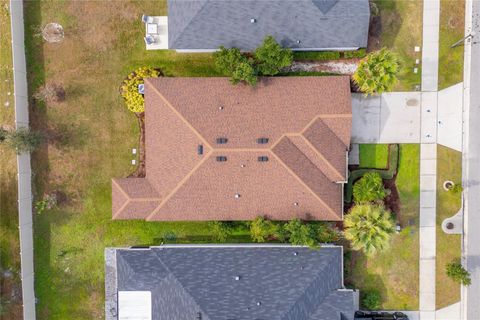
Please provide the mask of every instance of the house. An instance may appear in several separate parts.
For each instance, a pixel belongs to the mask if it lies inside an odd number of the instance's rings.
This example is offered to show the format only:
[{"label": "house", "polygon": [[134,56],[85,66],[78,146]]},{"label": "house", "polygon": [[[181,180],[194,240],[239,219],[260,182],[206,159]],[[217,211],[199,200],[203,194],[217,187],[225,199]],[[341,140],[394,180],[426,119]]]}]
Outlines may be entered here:
[{"label": "house", "polygon": [[289,220],[295,217],[306,220],[340,221],[343,217],[343,186],[347,179],[347,159],[351,130],[351,100],[349,76],[328,76],[323,77],[281,77],[265,78],[255,87],[231,84],[227,78],[176,78],[162,77],[145,80],[145,128],[146,176],[142,178],[117,178],[112,180],[112,203],[113,219],[133,219],[182,221],[207,220],[252,220],[259,215],[276,220]]},{"label": "house", "polygon": [[340,50],[354,50],[367,47],[370,14],[369,1],[364,0],[211,0],[168,0],[168,47],[177,51],[196,52],[203,52],[214,51],[221,46],[230,47],[236,47],[246,51],[250,51],[258,46],[267,35],[272,35],[284,47],[301,51]]},{"label": "house", "polygon": [[354,313],[358,308],[358,291],[345,289],[343,283],[343,260],[342,246],[325,246],[318,250],[312,250],[305,247],[282,245],[164,245],[145,249],[106,248],[106,320],[133,320],[223,320],[227,319],[246,320],[258,319],[279,320],[353,320]]}]

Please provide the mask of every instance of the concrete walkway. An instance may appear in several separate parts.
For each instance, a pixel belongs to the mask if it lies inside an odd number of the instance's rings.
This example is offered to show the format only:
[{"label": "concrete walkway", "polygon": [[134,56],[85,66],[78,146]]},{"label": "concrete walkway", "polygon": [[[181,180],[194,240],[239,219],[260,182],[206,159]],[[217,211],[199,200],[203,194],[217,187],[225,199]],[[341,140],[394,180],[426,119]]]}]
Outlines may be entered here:
[{"label": "concrete walkway", "polygon": [[437,134],[436,130],[438,110],[438,67],[440,0],[424,0],[423,17],[422,77],[421,82],[422,91],[421,142],[420,171],[420,254],[419,277],[420,281],[419,292],[419,300],[420,320],[436,319],[435,308],[436,269],[435,265],[436,249],[436,184],[437,148],[436,144]]}]

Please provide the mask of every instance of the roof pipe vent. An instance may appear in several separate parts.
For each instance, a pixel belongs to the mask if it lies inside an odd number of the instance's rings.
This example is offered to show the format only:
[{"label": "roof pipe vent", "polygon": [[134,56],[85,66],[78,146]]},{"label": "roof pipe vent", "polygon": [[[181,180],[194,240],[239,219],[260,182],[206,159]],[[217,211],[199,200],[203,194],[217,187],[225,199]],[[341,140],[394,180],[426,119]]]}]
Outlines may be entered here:
[{"label": "roof pipe vent", "polygon": [[250,21],[252,24],[256,23],[256,19],[255,18],[251,18]]}]

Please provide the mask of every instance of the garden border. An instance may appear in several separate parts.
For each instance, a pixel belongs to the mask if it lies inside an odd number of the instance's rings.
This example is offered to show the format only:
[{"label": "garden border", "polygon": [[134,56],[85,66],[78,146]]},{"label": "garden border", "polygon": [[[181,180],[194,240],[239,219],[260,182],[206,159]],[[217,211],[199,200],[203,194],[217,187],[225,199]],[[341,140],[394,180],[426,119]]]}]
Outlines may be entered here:
[{"label": "garden border", "polygon": [[393,179],[397,173],[398,169],[399,157],[399,144],[389,144],[388,149],[388,156],[387,167],[386,169],[366,168],[357,169],[350,172],[349,175],[348,181],[345,188],[345,195],[344,202],[348,204],[352,202],[353,190],[353,183],[364,175],[368,172],[375,172],[379,173],[383,180],[388,180]]}]

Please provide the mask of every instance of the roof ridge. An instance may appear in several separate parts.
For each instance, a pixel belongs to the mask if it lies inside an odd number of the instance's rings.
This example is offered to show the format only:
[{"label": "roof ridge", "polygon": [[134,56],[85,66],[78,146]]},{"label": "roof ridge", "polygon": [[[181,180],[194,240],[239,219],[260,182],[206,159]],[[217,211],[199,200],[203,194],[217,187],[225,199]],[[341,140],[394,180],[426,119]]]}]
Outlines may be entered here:
[{"label": "roof ridge", "polygon": [[[335,211],[308,186],[291,168],[283,162],[277,154],[272,149],[271,152],[281,165],[283,165],[291,175],[295,177],[306,189],[310,191],[315,198],[326,207],[329,212],[336,216],[337,215]],[[297,147],[293,142],[292,143],[297,150],[299,150],[299,152],[303,154]],[[325,175],[322,170],[321,172],[324,176]],[[307,156],[307,160],[311,162],[310,159],[309,160]],[[287,135],[284,137],[288,139]]]},{"label": "roof ridge", "polygon": [[[321,159],[321,160],[325,162],[329,168],[333,170],[337,176],[341,179],[340,181],[346,180],[345,179],[341,173],[332,165],[330,161],[328,161],[318,149],[314,147],[312,143],[302,134],[300,135],[299,135],[305,142],[309,148],[310,147]],[[326,175],[320,167],[319,169]],[[295,144],[293,141],[291,142]]]},{"label": "roof ridge", "polygon": [[196,172],[199,167],[201,167],[205,161],[211,157],[209,156],[213,153],[213,149],[208,151],[208,153],[206,153],[204,158],[200,160],[190,172],[184,176],[176,186],[170,192],[151,213],[145,219],[146,221],[150,221],[150,218],[157,214],[158,212],[169,199],[177,192],[180,187],[184,185],[186,181],[188,181],[193,174],[195,172]]},{"label": "roof ridge", "polygon": [[161,248],[157,250],[152,250],[157,258],[161,264],[168,272],[172,277],[188,295],[196,305],[201,312],[206,314],[208,317],[208,315],[201,307],[194,297],[185,287],[182,283],[175,275],[173,271],[164,263],[159,255],[156,251],[162,251],[163,249]]},{"label": "roof ridge", "polygon": [[120,185],[115,181],[117,179],[113,178],[112,180],[112,184],[114,184],[121,193],[126,199],[126,200],[123,204],[116,212],[112,214],[112,219],[113,219],[121,213],[130,202],[131,200],[130,196],[126,193]]},{"label": "roof ridge", "polygon": [[197,130],[176,108],[165,98],[151,81],[153,81],[150,79],[145,79],[145,83],[148,83],[149,85],[152,89],[168,107],[170,107],[173,112],[192,130],[194,134],[198,136],[199,139],[211,149],[214,149],[208,142]]},{"label": "roof ridge", "polygon": [[[289,318],[287,318],[288,313],[296,306],[299,301],[301,301],[301,298],[305,296],[307,291],[312,285],[316,281],[317,281],[323,277],[320,276],[325,274],[325,268],[324,268],[319,272],[318,272],[311,282],[309,282],[307,286],[306,285],[305,290],[302,290],[302,293],[298,298],[291,306],[291,307],[283,316],[281,320],[289,320]],[[323,304],[325,300],[332,292],[333,291],[331,291],[326,294],[322,297],[321,303],[317,304],[317,308],[309,312],[306,316],[308,317],[314,312],[318,309],[319,306]],[[329,260],[333,260],[337,256],[333,255],[331,255]],[[326,267],[327,267],[331,264],[327,262]],[[338,290],[336,288],[335,292]]]},{"label": "roof ridge", "polygon": [[184,24],[183,28],[182,28],[176,32],[177,36],[172,38],[171,41],[172,45],[169,44],[171,48],[174,43],[183,33],[192,22],[195,17],[204,9],[209,0],[204,0],[203,4],[201,5],[191,17],[188,21],[188,22]]}]

